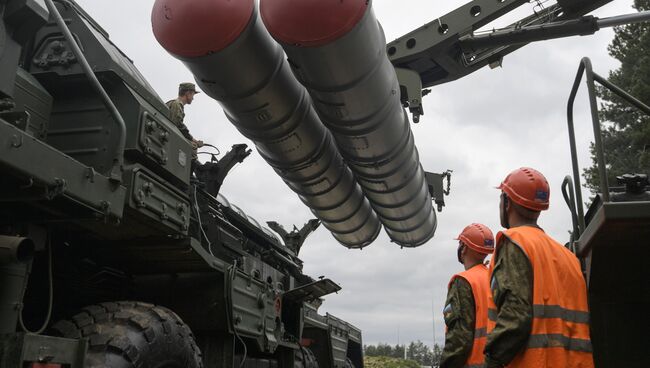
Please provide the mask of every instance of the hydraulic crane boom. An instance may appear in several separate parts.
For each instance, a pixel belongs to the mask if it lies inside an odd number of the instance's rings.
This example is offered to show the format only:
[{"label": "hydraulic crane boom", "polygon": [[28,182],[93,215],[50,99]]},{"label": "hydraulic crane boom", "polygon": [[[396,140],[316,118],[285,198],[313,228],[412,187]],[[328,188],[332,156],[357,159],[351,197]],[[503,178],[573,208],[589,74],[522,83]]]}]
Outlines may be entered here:
[{"label": "hydraulic crane boom", "polygon": [[[511,0],[474,0],[387,44],[388,57],[395,67],[400,83],[402,102],[413,115],[413,121],[417,123],[420,115],[424,114],[421,99],[428,91],[422,89],[459,79],[487,65],[494,67],[500,66],[504,56],[531,42],[553,38],[592,34],[601,28],[626,23],[649,20],[650,14],[642,13],[634,15],[601,19],[584,15],[610,2],[611,0],[588,1],[582,0],[559,0],[553,5],[544,7],[545,1]],[[533,13],[503,29],[480,32],[475,31],[525,4],[533,4]]]}]

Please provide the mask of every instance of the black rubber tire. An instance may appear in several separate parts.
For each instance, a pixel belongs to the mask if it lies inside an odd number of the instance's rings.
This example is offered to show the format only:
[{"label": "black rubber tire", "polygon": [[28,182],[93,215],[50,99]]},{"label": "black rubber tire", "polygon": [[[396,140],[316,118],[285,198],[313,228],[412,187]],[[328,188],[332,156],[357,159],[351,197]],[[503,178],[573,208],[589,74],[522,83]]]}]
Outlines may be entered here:
[{"label": "black rubber tire", "polygon": [[319,368],[319,365],[314,354],[309,348],[300,346],[300,350],[296,351],[296,358],[295,362],[294,367],[299,368]]},{"label": "black rubber tire", "polygon": [[81,313],[75,315],[69,320],[62,320],[53,325],[51,329],[52,334],[69,338],[88,338],[89,344],[84,367],[91,368],[203,368],[200,351],[188,326],[172,311],[164,307],[138,302],[108,302],[83,308]]}]

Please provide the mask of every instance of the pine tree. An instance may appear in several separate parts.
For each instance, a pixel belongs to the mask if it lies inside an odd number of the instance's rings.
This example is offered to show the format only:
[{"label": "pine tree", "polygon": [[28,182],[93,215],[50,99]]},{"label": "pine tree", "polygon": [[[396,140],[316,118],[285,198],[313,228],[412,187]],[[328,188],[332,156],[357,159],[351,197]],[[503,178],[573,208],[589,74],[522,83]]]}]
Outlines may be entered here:
[{"label": "pine tree", "polygon": [[[650,174],[650,118],[604,88],[599,88],[598,93],[603,102],[600,111],[600,118],[603,131],[603,145],[608,172],[608,180],[611,185],[615,183],[615,176],[627,173],[643,173]],[[609,73],[608,81],[618,86],[646,104],[650,104],[650,23],[646,22],[615,27],[615,36],[608,48],[609,54],[621,62],[621,67]],[[594,145],[592,143],[591,150],[593,165],[584,171],[586,186],[596,193],[600,186]],[[638,11],[650,10],[650,0],[635,0],[634,7]]]}]

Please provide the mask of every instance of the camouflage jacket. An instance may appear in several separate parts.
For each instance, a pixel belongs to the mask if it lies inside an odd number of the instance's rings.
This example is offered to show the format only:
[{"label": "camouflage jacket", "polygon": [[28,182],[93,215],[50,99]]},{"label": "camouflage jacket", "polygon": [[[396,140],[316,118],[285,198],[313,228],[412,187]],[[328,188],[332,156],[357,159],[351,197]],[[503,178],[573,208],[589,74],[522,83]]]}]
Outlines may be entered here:
[{"label": "camouflage jacket", "polygon": [[171,120],[177,127],[185,138],[191,141],[194,140],[192,136],[189,132],[189,130],[183,121],[185,116],[183,103],[177,99],[167,101],[166,105],[170,110],[170,116]]},{"label": "camouflage jacket", "polygon": [[485,351],[487,368],[500,367],[508,364],[522,350],[526,344],[532,328],[532,304],[533,273],[531,264],[522,250],[515,244],[505,238],[496,258],[492,261],[495,265],[490,284],[493,299],[497,309],[497,322],[495,328],[488,336]]},{"label": "camouflage jacket", "polygon": [[451,284],[448,293],[443,313],[445,322],[447,329],[445,336],[445,344],[442,352],[440,368],[459,368],[464,366],[471,353],[473,344],[475,323],[475,304],[471,287],[469,283],[463,278],[457,277]]}]

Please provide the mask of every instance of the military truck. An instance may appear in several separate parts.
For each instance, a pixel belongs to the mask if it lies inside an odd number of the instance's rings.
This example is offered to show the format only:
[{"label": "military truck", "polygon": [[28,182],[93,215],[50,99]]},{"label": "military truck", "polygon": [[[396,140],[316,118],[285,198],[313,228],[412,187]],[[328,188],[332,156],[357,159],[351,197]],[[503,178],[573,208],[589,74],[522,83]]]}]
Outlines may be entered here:
[{"label": "military truck", "polygon": [[220,159],[201,165],[191,174],[192,147],[170,120],[169,110],[126,55],[112,43],[107,32],[73,1],[10,0],[0,2],[0,249],[0,367],[363,367],[361,330],[330,314],[317,314],[322,297],[341,288],[327,278],[316,280],[302,273],[303,263],[298,257],[299,246],[320,223],[311,220],[302,231],[283,232],[287,243],[223,196],[219,189],[229,170],[251,154],[245,145],[237,144]]}]

